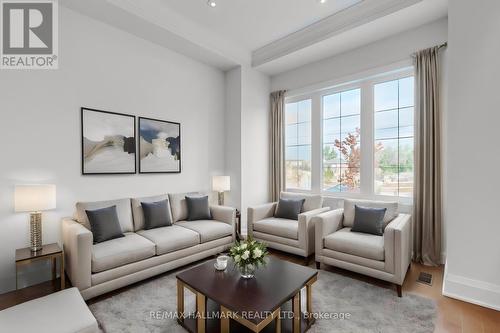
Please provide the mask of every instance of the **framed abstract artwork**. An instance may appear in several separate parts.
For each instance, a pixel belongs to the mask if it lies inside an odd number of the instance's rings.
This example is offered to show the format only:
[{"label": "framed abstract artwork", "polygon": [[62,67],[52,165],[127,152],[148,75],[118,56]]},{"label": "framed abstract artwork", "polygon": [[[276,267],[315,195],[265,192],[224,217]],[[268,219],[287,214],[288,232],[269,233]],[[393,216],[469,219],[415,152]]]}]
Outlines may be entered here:
[{"label": "framed abstract artwork", "polygon": [[181,127],[179,123],[148,118],[139,117],[139,173],[181,173]]},{"label": "framed abstract artwork", "polygon": [[82,175],[115,174],[136,174],[136,125],[135,116],[105,111],[86,108],[81,108],[81,116],[82,154],[81,159]]}]

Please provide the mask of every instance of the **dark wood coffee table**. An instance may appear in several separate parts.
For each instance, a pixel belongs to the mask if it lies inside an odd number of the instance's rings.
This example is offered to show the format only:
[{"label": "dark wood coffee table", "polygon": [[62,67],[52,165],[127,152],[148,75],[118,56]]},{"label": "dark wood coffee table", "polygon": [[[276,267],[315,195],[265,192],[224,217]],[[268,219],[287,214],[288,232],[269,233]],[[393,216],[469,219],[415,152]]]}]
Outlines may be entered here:
[{"label": "dark wood coffee table", "polygon": [[[267,265],[258,269],[253,279],[243,279],[237,269],[230,260],[226,271],[217,271],[214,267],[215,260],[211,260],[205,263],[177,274],[177,302],[179,323],[191,333],[218,332],[226,333],[231,332],[290,332],[297,333],[307,331],[315,320],[312,315],[312,285],[317,279],[317,270],[295,264],[275,258],[269,257]],[[184,315],[184,287],[196,294],[196,312],[191,315]],[[306,312],[302,312],[300,297],[302,288],[306,288],[307,300]]]}]

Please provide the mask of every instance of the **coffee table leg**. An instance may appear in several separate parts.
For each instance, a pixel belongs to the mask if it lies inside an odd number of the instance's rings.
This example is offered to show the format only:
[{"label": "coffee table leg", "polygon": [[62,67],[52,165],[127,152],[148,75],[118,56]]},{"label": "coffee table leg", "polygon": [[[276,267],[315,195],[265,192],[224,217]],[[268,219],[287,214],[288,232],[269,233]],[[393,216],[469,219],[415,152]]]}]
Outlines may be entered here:
[{"label": "coffee table leg", "polygon": [[306,287],[307,299],[306,303],[307,319],[309,323],[311,322],[312,314],[312,284],[307,284]]},{"label": "coffee table leg", "polygon": [[230,320],[229,315],[230,313],[228,309],[222,306],[221,307],[221,333],[229,333],[230,331]]},{"label": "coffee table leg", "polygon": [[198,292],[196,295],[197,321],[197,333],[205,333],[206,329],[206,323],[205,319],[206,311],[206,296]]},{"label": "coffee table leg", "polygon": [[293,312],[293,333],[299,333],[300,331],[301,314],[300,303],[300,290],[293,298],[292,308]]},{"label": "coffee table leg", "polygon": [[281,333],[281,307],[280,309],[279,307],[278,312],[276,319],[276,326],[275,333]]},{"label": "coffee table leg", "polygon": [[177,313],[178,319],[180,322],[184,322],[184,288],[183,283],[179,280],[177,280]]}]

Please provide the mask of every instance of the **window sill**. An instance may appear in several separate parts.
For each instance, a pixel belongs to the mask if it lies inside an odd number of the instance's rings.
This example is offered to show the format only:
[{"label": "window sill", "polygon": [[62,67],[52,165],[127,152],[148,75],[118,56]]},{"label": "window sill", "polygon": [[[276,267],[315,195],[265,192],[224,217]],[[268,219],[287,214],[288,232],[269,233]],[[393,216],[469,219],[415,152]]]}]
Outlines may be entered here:
[{"label": "window sill", "polygon": [[311,190],[293,189],[287,189],[283,191],[289,192],[311,194],[321,194],[323,198],[342,199],[357,199],[364,200],[385,201],[389,202],[398,201],[398,203],[407,206],[413,205],[413,197],[405,197],[391,196],[371,194],[358,193],[354,193],[338,192],[340,193],[324,192],[319,193]]}]

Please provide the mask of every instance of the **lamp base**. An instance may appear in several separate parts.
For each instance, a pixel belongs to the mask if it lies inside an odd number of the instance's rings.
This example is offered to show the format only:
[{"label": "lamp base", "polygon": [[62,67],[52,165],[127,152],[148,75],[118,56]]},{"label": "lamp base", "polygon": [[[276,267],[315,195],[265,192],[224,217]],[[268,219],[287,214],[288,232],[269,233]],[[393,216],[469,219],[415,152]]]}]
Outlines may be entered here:
[{"label": "lamp base", "polygon": [[218,192],[218,205],[223,206],[224,204],[224,192]]},{"label": "lamp base", "polygon": [[32,252],[36,252],[42,249],[42,213],[40,212],[35,212],[30,214],[30,247]]}]

